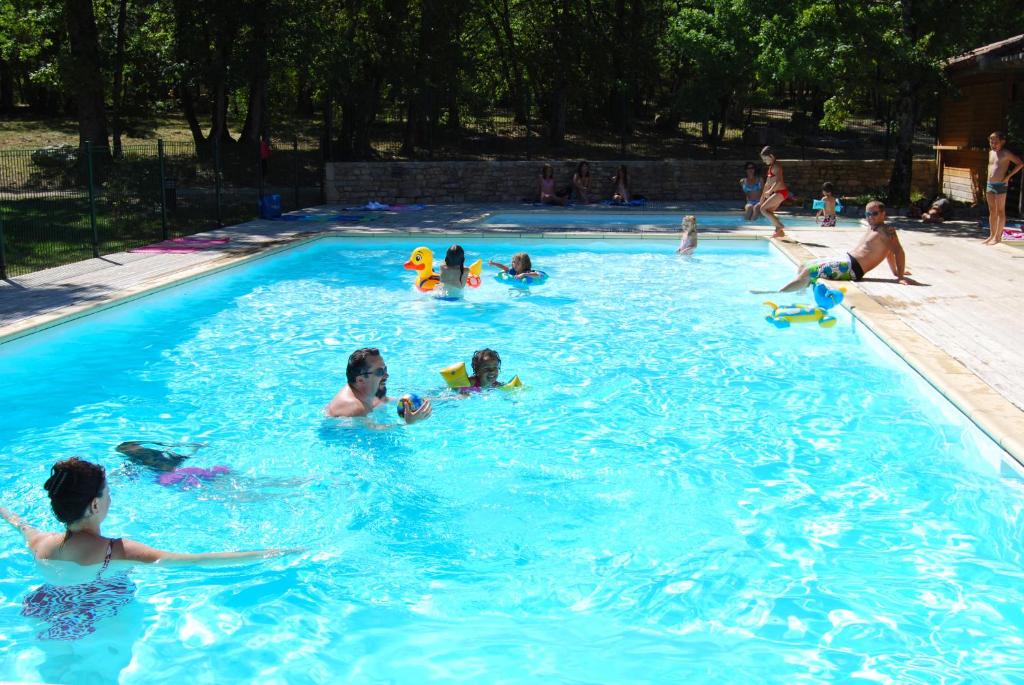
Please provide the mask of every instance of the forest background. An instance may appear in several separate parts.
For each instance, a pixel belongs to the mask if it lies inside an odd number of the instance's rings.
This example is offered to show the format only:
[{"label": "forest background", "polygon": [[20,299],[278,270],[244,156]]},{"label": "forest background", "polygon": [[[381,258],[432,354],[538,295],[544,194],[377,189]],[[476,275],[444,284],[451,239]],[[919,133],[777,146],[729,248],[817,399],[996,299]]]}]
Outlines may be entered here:
[{"label": "forest background", "polygon": [[[127,132],[162,116],[181,123],[197,150],[257,145],[261,134],[276,139],[315,137],[329,159],[415,158],[480,127],[498,108],[508,113],[509,124],[523,127],[536,155],[573,156],[574,130],[586,137],[624,140],[642,133],[655,139],[690,135],[712,154],[727,144],[727,131],[750,129],[756,109],[770,107],[785,113],[785,124],[805,133],[842,131],[856,121],[872,121],[886,130],[886,150],[895,161],[888,191],[892,201],[908,200],[915,139],[933,118],[938,94],[950,88],[942,73],[943,60],[972,48],[1019,33],[1024,24],[1024,4],[1016,0],[794,0],[780,4],[739,0],[528,0],[0,0],[0,116],[9,122],[71,117],[79,138],[118,156]],[[391,149],[378,143],[380,126],[388,126],[395,144]]]}]

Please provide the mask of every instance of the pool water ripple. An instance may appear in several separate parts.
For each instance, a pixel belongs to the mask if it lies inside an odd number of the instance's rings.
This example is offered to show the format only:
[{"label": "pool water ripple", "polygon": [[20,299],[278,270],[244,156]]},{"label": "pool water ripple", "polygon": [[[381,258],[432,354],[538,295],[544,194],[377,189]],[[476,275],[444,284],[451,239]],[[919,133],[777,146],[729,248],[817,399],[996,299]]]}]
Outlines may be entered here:
[{"label": "pool water ripple", "polygon": [[[274,546],[302,546],[306,553],[250,566],[210,570],[138,568],[134,608],[89,639],[96,649],[73,661],[34,637],[37,627],[18,615],[21,599],[37,581],[32,563],[14,536],[1,537],[0,679],[171,682],[206,673],[214,680],[277,682],[501,680],[559,682],[796,682],[868,677],[905,683],[948,679],[1013,682],[1024,674],[1017,646],[1024,635],[1021,483],[1000,478],[987,460],[998,451],[841,311],[835,329],[800,326],[781,332],[764,321],[766,309],[747,289],[786,280],[793,267],[761,243],[702,245],[696,259],[680,259],[659,241],[536,241],[525,246],[550,283],[520,294],[488,279],[463,302],[437,302],[414,291],[403,265],[413,243],[324,241],[0,348],[4,404],[0,488],[36,524],[51,522],[40,486],[54,457],[80,453],[106,464],[115,501],[105,530],[183,551]],[[436,398],[434,416],[424,424],[381,432],[321,416],[323,407],[343,381],[346,355],[359,346],[381,346],[389,368],[391,395],[411,390]],[[192,460],[197,466],[229,465],[232,474],[190,490],[161,487],[152,474],[123,464],[112,448],[125,439],[207,442]],[[457,400],[443,390],[439,369],[486,345],[501,351],[503,379],[519,373],[526,388]],[[524,246],[469,241],[467,254],[504,257]],[[374,419],[394,423],[393,407]]]}]

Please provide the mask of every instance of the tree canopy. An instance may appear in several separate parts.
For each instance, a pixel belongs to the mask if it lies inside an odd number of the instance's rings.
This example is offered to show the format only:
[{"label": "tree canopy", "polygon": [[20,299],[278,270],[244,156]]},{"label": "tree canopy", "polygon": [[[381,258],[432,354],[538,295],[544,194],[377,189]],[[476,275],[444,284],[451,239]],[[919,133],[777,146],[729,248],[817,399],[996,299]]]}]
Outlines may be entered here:
[{"label": "tree canopy", "polygon": [[[850,116],[866,114],[895,123],[897,164],[890,190],[897,199],[909,194],[910,141],[943,83],[942,61],[969,48],[1009,36],[1024,25],[1024,5],[1014,0],[796,0],[786,4],[743,0],[600,0],[539,2],[530,0],[151,0],[0,0],[0,113],[23,105],[39,115],[75,114],[82,138],[118,147],[124,115],[176,110],[185,116],[197,145],[254,142],[286,114],[330,119],[335,151],[351,159],[373,156],[368,129],[384,112],[403,120],[402,146],[413,150],[439,130],[459,129],[465,117],[500,104],[544,127],[539,133],[558,143],[570,123],[628,131],[637,116],[657,116],[658,126],[670,131],[682,120],[702,122],[702,136],[712,141],[749,106],[778,104],[825,128],[841,128]],[[241,113],[239,130],[228,130],[229,112]]]}]

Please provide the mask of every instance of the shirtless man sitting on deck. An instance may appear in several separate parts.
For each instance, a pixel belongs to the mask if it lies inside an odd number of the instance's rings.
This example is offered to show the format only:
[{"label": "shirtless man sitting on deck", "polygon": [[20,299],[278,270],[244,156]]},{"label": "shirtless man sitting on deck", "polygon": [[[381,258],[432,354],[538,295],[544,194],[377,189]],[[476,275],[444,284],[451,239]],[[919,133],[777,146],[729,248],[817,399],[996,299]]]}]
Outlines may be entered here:
[{"label": "shirtless man sitting on deck", "polygon": [[[905,254],[894,228],[885,224],[886,215],[884,203],[876,200],[869,203],[866,208],[865,213],[869,227],[855,248],[844,257],[838,258],[824,258],[811,260],[802,265],[795,279],[780,288],[778,292],[789,292],[801,290],[819,278],[834,280],[860,280],[883,261],[887,261],[899,284],[914,284],[912,280],[906,277],[906,265]],[[767,293],[776,291],[754,290],[753,293]]]}]

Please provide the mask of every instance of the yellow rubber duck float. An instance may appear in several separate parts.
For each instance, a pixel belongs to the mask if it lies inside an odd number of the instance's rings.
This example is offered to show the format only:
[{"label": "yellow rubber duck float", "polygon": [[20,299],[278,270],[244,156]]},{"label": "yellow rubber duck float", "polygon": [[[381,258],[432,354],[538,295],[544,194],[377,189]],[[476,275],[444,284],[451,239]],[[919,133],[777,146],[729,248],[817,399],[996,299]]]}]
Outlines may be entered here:
[{"label": "yellow rubber duck float", "polygon": [[[413,250],[408,261],[404,265],[404,269],[416,271],[415,287],[422,292],[428,292],[440,285],[440,275],[433,270],[434,255],[430,248],[422,246]],[[481,281],[480,276],[482,269],[482,259],[479,259],[468,267],[469,275],[467,279],[467,287],[479,287]]]}]

